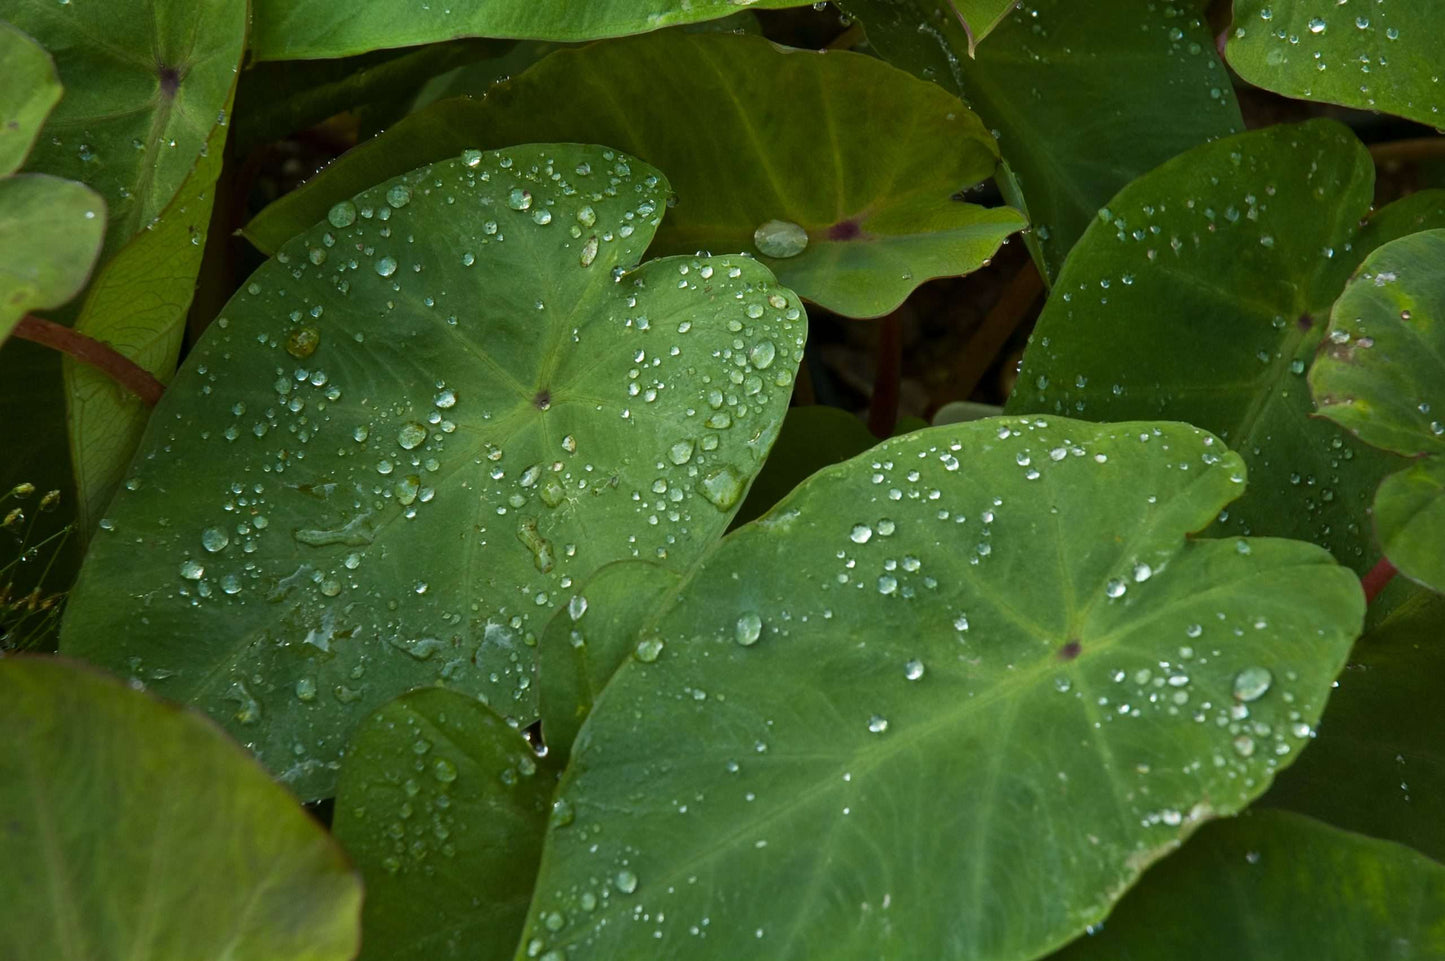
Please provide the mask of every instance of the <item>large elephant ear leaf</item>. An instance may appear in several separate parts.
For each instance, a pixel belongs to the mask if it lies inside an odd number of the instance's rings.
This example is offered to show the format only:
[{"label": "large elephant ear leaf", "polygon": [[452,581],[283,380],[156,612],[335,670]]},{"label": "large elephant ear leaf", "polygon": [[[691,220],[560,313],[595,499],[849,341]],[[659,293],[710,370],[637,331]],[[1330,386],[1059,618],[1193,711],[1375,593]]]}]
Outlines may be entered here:
[{"label": "large elephant ear leaf", "polygon": [[327,795],[349,730],[383,703],[411,687],[441,683],[479,697],[518,721],[536,717],[535,638],[576,582],[607,562],[640,557],[684,569],[727,525],[780,428],[807,323],[797,298],[750,257],[677,257],[636,265],[665,209],[668,184],[647,165],[599,146],[535,145],[434,163],[344,201],[255,273],[195,347],[150,421],[128,479],[102,522],[71,600],[61,642],[65,650],[133,676],[216,717],[304,796]]},{"label": "large elephant ear leaf", "polygon": [[[529,956],[744,958],[868,960],[909,955],[921,943],[942,958],[1013,961],[1036,958],[1101,920],[1126,887],[1209,818],[1241,811],[1305,745],[1364,616],[1359,582],[1319,547],[1281,539],[1192,539],[1245,485],[1243,461],[1205,431],[1169,422],[1098,425],[1054,417],[997,419],[918,430],[813,476],[763,518],[728,535],[636,631],[634,652],[600,695],[579,734],[558,794],[574,821],[551,826],[524,941]],[[600,593],[582,620],[600,611]]]},{"label": "large elephant ear leaf", "polygon": [[0,660],[0,849],[0,895],[7,919],[0,926],[0,956],[9,961],[53,961],[57,959],[234,959],[238,961],[350,961],[359,946],[361,882],[329,835],[240,748],[206,720],[93,671],[55,658],[13,657]]},{"label": "large elephant ear leaf", "polygon": [[0,21],[0,73],[7,77],[6,87],[0,91],[0,176],[10,175],[23,163],[51,110],[61,98],[62,90],[53,62],[44,49],[28,36],[4,21]]},{"label": "large elephant ear leaf", "polygon": [[1417,460],[1410,467],[1385,479],[1376,494],[1372,511],[1376,533],[1387,559],[1405,575],[1445,593],[1445,436],[1445,230],[1430,230],[1392,241],[1372,253],[1335,305],[1326,342],[1310,373],[1310,383],[1321,415],[1354,432],[1367,443]]}]

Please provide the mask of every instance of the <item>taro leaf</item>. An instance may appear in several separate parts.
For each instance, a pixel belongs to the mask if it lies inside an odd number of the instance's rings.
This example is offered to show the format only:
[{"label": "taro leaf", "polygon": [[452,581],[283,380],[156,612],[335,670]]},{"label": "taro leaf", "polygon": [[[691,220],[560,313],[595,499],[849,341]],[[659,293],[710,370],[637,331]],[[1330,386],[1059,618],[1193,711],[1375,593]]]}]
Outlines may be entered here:
[{"label": "taro leaf", "polygon": [[0,660],[0,809],[6,812],[0,827],[0,893],[8,920],[0,926],[0,956],[9,960],[223,958],[247,961],[347,961],[358,950],[361,885],[340,850],[322,829],[232,741],[203,719],[80,666],[52,658],[17,657]]},{"label": "taro leaf", "polygon": [[962,95],[996,133],[1011,176],[1002,178],[1006,192],[1020,192],[1035,230],[1026,236],[1047,278],[1055,277],[1067,253],[1108,198],[1130,181],[1184,150],[1244,128],[1227,73],[1215,52],[1208,25],[1198,15],[1198,4],[1140,3],[1135,0],[1102,0],[1089,4],[1084,16],[1076,0],[1038,0],[1017,8],[970,60],[963,30],[950,17],[924,16],[939,0],[843,0],[844,9],[864,22],[871,45],[891,62]]},{"label": "taro leaf", "polygon": [[747,249],[801,296],[848,317],[875,317],[893,310],[925,279],[969,273],[991,257],[1006,237],[1024,225],[1016,211],[962,203],[954,194],[991,176],[998,158],[991,135],[957,99],[875,59],[847,52],[819,54],[784,50],[759,37],[669,32],[554,53],[482,102],[439,105],[366,144],[252,222],[247,234],[268,250],[325,211],[336,199],[397,171],[395,166],[450,155],[481,136],[489,146],[544,139],[604,143],[629,151],[667,172],[679,199],[651,248],[654,254]]},{"label": "taro leaf", "polygon": [[6,84],[0,91],[0,176],[11,174],[21,166],[35,141],[46,118],[63,93],[53,62],[45,50],[26,35],[4,21],[0,21],[0,76],[6,77]]},{"label": "taro leaf", "polygon": [[101,250],[105,228],[105,202],[99,195],[81,183],[41,174],[24,174],[0,178],[0,342],[10,335],[16,324],[31,310],[49,310],[67,303],[82,289]]},{"label": "taro leaf", "polygon": [[148,683],[215,716],[306,798],[327,795],[348,732],[380,704],[413,687],[445,682],[523,721],[535,717],[534,639],[574,583],[609,561],[639,556],[684,567],[725,528],[778,430],[806,332],[800,304],[763,266],[745,257],[669,258],[632,269],[661,217],[669,186],[652,168],[602,147],[535,145],[441,162],[365,192],[288,245],[255,275],[198,342],[151,418],[130,474],[95,539],[68,608],[62,647]]},{"label": "taro leaf", "polygon": [[733,522],[735,527],[761,516],[805,479],[825,467],[842,462],[874,446],[878,441],[859,418],[841,409],[819,405],[790,408],[784,420],[774,452],[765,464]]},{"label": "taro leaf", "polygon": [[1240,811],[1294,757],[1316,720],[1365,612],[1359,583],[1317,546],[1275,539],[1190,539],[1243,489],[1243,462],[1204,431],[1174,423],[1091,424],[1059,418],[1004,418],[922,429],[813,476],[765,517],[720,541],[677,594],[643,626],[635,655],[617,672],[579,734],[558,798],[575,812],[575,825],[551,827],[524,939],[569,957],[818,958],[940,957],[997,961],[1035,958],[1101,919],[1125,887],[1208,818]]},{"label": "taro leaf", "polygon": [[1364,573],[1378,557],[1364,512],[1377,483],[1402,462],[1365,446],[1329,422],[1316,418],[1304,374],[1323,336],[1327,312],[1368,247],[1390,240],[1388,228],[1415,224],[1426,213],[1443,223],[1438,193],[1434,209],[1412,200],[1408,210],[1382,218],[1381,229],[1358,226],[1369,207],[1373,169],[1369,154],[1347,129],[1330,121],[1281,125],[1204,145],[1156,169],[1120,192],[1098,216],[1069,258],[1035,329],[1008,410],[1048,411],[1112,421],[1151,416],[1178,418],[1213,431],[1244,456],[1255,479],[1246,495],[1229,509],[1224,530],[1302,538],[1330,548],[1341,561]]},{"label": "taro leaf", "polygon": [[1445,716],[1438,697],[1440,678],[1445,676],[1445,598],[1415,586],[1413,595],[1357,643],[1319,726],[1318,737],[1298,762],[1282,775],[1259,803],[1285,808],[1325,820],[1335,826],[1403,843],[1439,860],[1445,860],[1445,761],[1438,747],[1445,742]]},{"label": "taro leaf", "polygon": [[[88,292],[74,329],[109,345],[158,378],[166,381],[174,372],[204,250],[228,127],[217,123],[194,170],[155,224],[131,240],[103,267]],[[77,493],[76,511],[79,531],[88,536],[114,493],[135,450],[150,413],[141,400],[99,370],[67,358],[63,359],[68,437]]]},{"label": "taro leaf", "polygon": [[1386,479],[1376,495],[1373,509],[1375,532],[1387,558],[1402,573],[1437,590],[1445,591],[1445,230],[1430,230],[1395,240],[1372,252],[1334,307],[1327,341],[1308,378],[1321,414],[1358,435],[1365,442],[1398,454],[1424,458],[1409,468]]},{"label": "taro leaf", "polygon": [[[251,53],[259,60],[299,60],[344,57],[379,49],[416,45],[464,37],[508,38],[574,42],[648,32],[666,27],[724,18],[739,12],[739,0],[588,0],[584,3],[540,3],[535,0],[487,0],[461,8],[445,5],[398,6],[391,0],[256,0]],[[753,10],[807,6],[813,0],[746,0]]]},{"label": "taro leaf", "polygon": [[[647,560],[631,560],[605,565],[578,587],[566,606],[553,615],[539,641],[539,699],[544,742],[564,766],[578,730],[598,696],[637,641],[631,629],[644,620],[665,594],[678,586],[681,574]],[[596,612],[587,617],[589,608]]]},{"label": "taro leaf", "polygon": [[1247,82],[1287,96],[1397,114],[1434,127],[1445,126],[1445,88],[1442,84],[1439,56],[1440,37],[1445,34],[1445,9],[1435,0],[1394,0],[1347,6],[1337,0],[1235,0],[1233,28],[1225,52],[1229,63]]},{"label": "taro leaf", "polygon": [[132,3],[92,2],[57,3],[52,0],[11,0],[5,17],[37,39],[53,55],[66,91],[29,158],[28,169],[63,176],[89,184],[107,199],[109,216],[105,247],[107,257],[161,214],[190,173],[233,88],[242,53],[248,13],[246,0],[150,0],[140,12]]},{"label": "taro leaf", "polygon": [[1208,825],[1177,854],[1150,871],[1141,885],[1127,895],[1097,935],[1083,938],[1052,957],[1050,961],[1212,961],[1225,957],[1242,961],[1317,961],[1321,959],[1436,958],[1445,953],[1445,867],[1405,847],[1344,832],[1304,817],[1283,812],[1262,812]]},{"label": "taro leaf", "polygon": [[357,729],[349,743],[338,786],[333,832],[358,865],[366,885],[361,961],[396,961],[465,958],[471,961],[506,961],[520,936],[541,851],[555,776],[542,772],[526,739],[486,706],[455,692],[433,688],[414,691],[389,702]]}]

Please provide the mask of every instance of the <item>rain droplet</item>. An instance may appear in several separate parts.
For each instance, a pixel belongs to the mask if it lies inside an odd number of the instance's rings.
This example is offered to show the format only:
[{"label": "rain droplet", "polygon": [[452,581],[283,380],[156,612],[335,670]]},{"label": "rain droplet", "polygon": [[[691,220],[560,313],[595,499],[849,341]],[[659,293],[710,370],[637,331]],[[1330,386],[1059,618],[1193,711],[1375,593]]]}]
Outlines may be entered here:
[{"label": "rain droplet", "polygon": [[615,879],[615,883],[618,890],[625,894],[631,894],[636,891],[638,884],[637,876],[631,870],[623,869],[616,874]]},{"label": "rain droplet", "polygon": [[639,641],[635,649],[635,655],[638,660],[647,663],[656,662],[664,646],[663,640],[655,636],[650,636]]},{"label": "rain droplet", "polygon": [[914,659],[907,662],[905,666],[905,676],[907,680],[913,681],[922,678],[925,672],[925,667],[921,660]]},{"label": "rain droplet", "polygon": [[880,734],[886,732],[889,724],[888,720],[880,715],[873,715],[868,722],[868,729],[870,733]]},{"label": "rain droplet", "polygon": [[758,641],[761,635],[763,625],[760,615],[755,612],[748,612],[739,617],[736,622],[734,636],[737,643],[743,646],[752,646]]},{"label": "rain droplet", "polygon": [[387,203],[394,208],[400,208],[406,206],[410,201],[412,197],[412,192],[410,188],[404,184],[395,184],[387,192]]},{"label": "rain droplet", "polygon": [[1260,698],[1270,689],[1273,679],[1272,673],[1266,668],[1257,666],[1251,666],[1241,671],[1235,676],[1233,684],[1233,695],[1240,702],[1251,702]]},{"label": "rain droplet", "polygon": [[318,347],[320,338],[318,328],[306,326],[294,329],[287,336],[285,346],[287,353],[298,359],[304,359],[310,357]]},{"label": "rain droplet", "polygon": [[433,775],[438,782],[445,783],[450,783],[456,780],[458,774],[456,766],[450,760],[443,758],[438,758],[433,765]]},{"label": "rain droplet", "polygon": [[344,228],[353,224],[357,216],[357,209],[354,203],[348,200],[339,202],[330,209],[327,219],[332,226],[338,228]]},{"label": "rain droplet", "polygon": [[406,450],[411,450],[422,444],[427,439],[427,429],[421,424],[414,422],[409,422],[401,427],[398,433],[397,439],[399,446]]},{"label": "rain droplet", "polygon": [[766,221],[757,227],[754,233],[754,243],[757,250],[765,256],[778,259],[794,257],[803,252],[808,245],[808,234],[799,224],[788,221],[774,219]]},{"label": "rain droplet", "polygon": [[204,530],[201,536],[202,545],[208,552],[215,553],[222,551],[229,544],[229,538],[225,531],[219,528],[213,527]]},{"label": "rain droplet", "polygon": [[861,544],[867,543],[871,538],[873,534],[872,528],[865,524],[860,523],[853,526],[850,532],[849,537],[854,543]]},{"label": "rain droplet", "polygon": [[194,581],[201,579],[204,574],[204,566],[191,558],[181,563],[179,570],[180,576],[188,580]]},{"label": "rain droplet", "polygon": [[397,263],[396,259],[390,256],[384,256],[376,261],[375,266],[375,270],[378,275],[385,278],[393,275],[397,268]]}]

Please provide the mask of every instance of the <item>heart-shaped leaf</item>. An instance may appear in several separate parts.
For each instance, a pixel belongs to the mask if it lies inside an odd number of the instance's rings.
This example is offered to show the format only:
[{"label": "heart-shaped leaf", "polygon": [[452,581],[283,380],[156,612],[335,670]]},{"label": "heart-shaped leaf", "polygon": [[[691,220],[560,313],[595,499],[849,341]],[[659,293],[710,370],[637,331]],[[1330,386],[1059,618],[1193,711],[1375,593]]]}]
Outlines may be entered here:
[{"label": "heart-shaped leaf", "polygon": [[1304,745],[1364,615],[1356,578],[1316,546],[1274,539],[1190,539],[1244,488],[1244,464],[1213,437],[1183,424],[1096,425],[1053,417],[997,419],[919,430],[813,476],[765,517],[724,538],[638,632],[634,656],[614,676],[581,730],[558,794],[576,823],[551,827],[520,957],[539,956],[870,959],[918,955],[998,961],[1035,958],[1101,919],[1125,887],[1208,818],[1241,810]]},{"label": "heart-shaped leaf", "polygon": [[333,832],[357,864],[366,883],[362,961],[396,961],[465,958],[471,961],[507,961],[522,930],[547,821],[556,774],[539,773],[537,758],[524,737],[483,704],[458,693],[433,688],[411,692],[390,702],[358,728],[349,744],[338,787]]},{"label": "heart-shaped leaf", "polygon": [[191,171],[233,89],[242,54],[248,16],[247,0],[150,0],[141,16],[132,4],[105,2],[56,3],[51,0],[12,0],[4,17],[39,41],[53,56],[66,93],[51,115],[28,163],[28,168],[88,183],[106,199],[110,217],[104,245],[107,257],[162,213]]},{"label": "heart-shaped leaf", "polygon": [[103,245],[105,226],[105,202],[98,194],[81,183],[41,174],[24,174],[0,178],[0,342],[6,338],[28,311],[52,309],[66,304],[84,287]]},{"label": "heart-shaped leaf", "polygon": [[[966,204],[957,195],[993,174],[998,152],[981,121],[955,98],[873,58],[846,52],[817,54],[781,49],[759,37],[672,32],[554,53],[486,100],[439,104],[364,145],[256,218],[247,233],[270,250],[339,199],[408,165],[454,154],[469,140],[481,138],[489,145],[545,140],[606,143],[631,152],[669,173],[679,201],[653,243],[652,253],[691,253],[700,249],[749,250],[802,297],[849,317],[876,317],[895,309],[917,285],[932,278],[977,270],[1023,222],[1017,211]],[[932,131],[922,142],[909,136],[918,128]],[[831,145],[823,161],[819,160],[819,143]]]},{"label": "heart-shaped leaf", "polygon": [[1305,0],[1237,0],[1233,7],[1234,20],[1225,52],[1231,67],[1247,82],[1288,96],[1401,115],[1433,127],[1445,126],[1445,88],[1440,80],[1439,39],[1445,32],[1445,9],[1435,0],[1399,0],[1351,5]]},{"label": "heart-shaped leaf", "polygon": [[1322,958],[1340,959],[1431,958],[1445,953],[1445,867],[1403,846],[1351,834],[1298,815],[1268,811],[1208,825],[1177,855],[1150,871],[1143,884],[1126,896],[1098,934],[1080,939],[1050,961],[1213,961],[1222,957],[1251,961],[1317,961]]},{"label": "heart-shaped leaf", "polygon": [[383,703],[413,687],[444,682],[520,719],[535,718],[534,639],[574,583],[609,561],[641,557],[684,568],[723,531],[779,429],[807,326],[797,299],[747,256],[655,260],[632,270],[663,213],[669,186],[653,169],[604,147],[537,145],[440,162],[339,203],[326,221],[293,240],[257,272],[200,340],[152,416],[130,475],[101,525],[68,607],[63,648],[134,677],[215,716],[305,797],[327,795],[349,730]]},{"label": "heart-shaped leaf", "polygon": [[1308,378],[1321,414],[1350,430],[1371,445],[1406,456],[1423,458],[1412,466],[1384,480],[1374,500],[1374,529],[1387,558],[1401,573],[1445,593],[1445,439],[1445,230],[1429,230],[1393,241],[1372,252],[1334,306],[1327,341]]},{"label": "heart-shaped leaf", "polygon": [[1410,200],[1361,227],[1371,199],[1373,166],[1366,150],[1346,128],[1325,120],[1293,126],[1281,125],[1207,144],[1165,164],[1125,188],[1102,210],[1070,256],[1035,329],[1008,409],[1046,411],[1109,420],[1164,415],[1214,431],[1247,459],[1253,481],[1247,494],[1227,511],[1226,531],[1296,537],[1329,547],[1341,561],[1363,573],[1377,558],[1365,512],[1380,478],[1400,465],[1399,459],[1375,452],[1315,413],[1304,373],[1324,335],[1326,315],[1358,260],[1395,230],[1413,226],[1424,216],[1445,224],[1441,194]]},{"label": "heart-shaped leaf", "polygon": [[51,961],[63,958],[147,959],[226,958],[241,961],[348,961],[358,949],[361,885],[337,846],[319,826],[235,744],[204,719],[126,687],[115,680],[55,658],[0,658],[0,809],[6,813],[0,828],[0,893],[8,920],[0,926],[0,956],[10,961]]},{"label": "heart-shaped leaf", "polygon": [[1360,640],[1320,722],[1318,737],[1297,764],[1284,773],[1259,803],[1285,808],[1316,817],[1342,828],[1406,844],[1438,860],[1445,859],[1445,762],[1438,749],[1445,740],[1445,714],[1438,709],[1439,678],[1445,677],[1445,597],[1416,586],[1414,594]]},{"label": "heart-shaped leaf", "polygon": [[1047,277],[1056,277],[1064,258],[1104,202],[1127,183],[1187,148],[1244,129],[1231,84],[1197,4],[1140,3],[1135,0],[1094,0],[1083,14],[1075,0],[1038,0],[1017,8],[970,58],[968,38],[955,18],[930,14],[939,0],[842,0],[844,9],[864,22],[871,45],[891,62],[962,95],[997,135],[1007,166],[1006,196],[1027,212],[1034,228],[1026,237]]},{"label": "heart-shaped leaf", "polygon": [[490,0],[461,7],[429,5],[400,7],[387,0],[255,0],[255,25],[251,43],[253,55],[260,60],[300,60],[345,57],[377,49],[418,45],[469,36],[575,42],[654,31],[666,27],[721,19],[737,13],[740,5],[760,9],[807,6],[812,0],[660,0],[587,0],[583,5],[540,3],[535,0]]},{"label": "heart-shaped leaf", "polygon": [[0,177],[12,173],[22,165],[51,110],[61,97],[62,89],[53,61],[45,51],[28,36],[4,21],[0,21],[0,76],[6,77],[6,86],[0,90]]}]

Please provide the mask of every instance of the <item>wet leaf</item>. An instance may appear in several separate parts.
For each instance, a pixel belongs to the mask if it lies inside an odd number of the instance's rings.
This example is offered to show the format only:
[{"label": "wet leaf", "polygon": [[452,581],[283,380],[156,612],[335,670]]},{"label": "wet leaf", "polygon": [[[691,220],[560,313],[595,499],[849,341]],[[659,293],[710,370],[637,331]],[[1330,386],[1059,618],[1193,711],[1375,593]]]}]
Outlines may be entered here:
[{"label": "wet leaf", "polygon": [[1336,303],[1324,347],[1308,376],[1321,415],[1347,428],[1371,445],[1421,460],[1383,481],[1373,503],[1374,529],[1387,558],[1402,573],[1437,590],[1445,591],[1445,430],[1445,230],[1430,230],[1395,240],[1372,252]]},{"label": "wet leaf", "polygon": [[0,177],[12,173],[21,166],[38,136],[46,118],[63,93],[53,62],[46,51],[25,34],[0,20],[0,76],[6,77],[6,86],[0,90]]},{"label": "wet leaf", "polygon": [[1304,0],[1239,0],[1234,6],[1234,18],[1225,52],[1230,65],[1247,82],[1287,96],[1397,114],[1437,128],[1445,124],[1445,88],[1440,84],[1439,39],[1445,32],[1445,10],[1434,0],[1399,0],[1351,5]]},{"label": "wet leaf", "polygon": [[105,2],[56,3],[52,0],[11,0],[5,18],[35,38],[53,56],[65,91],[28,161],[27,169],[61,176],[89,184],[107,200],[109,216],[104,248],[107,258],[160,215],[190,173],[233,88],[242,53],[248,14],[246,0],[153,0],[140,17],[132,4]]},{"label": "wet leaf", "polygon": [[1320,723],[1317,737],[1296,764],[1282,774],[1260,803],[1308,814],[1341,828],[1406,844],[1437,860],[1445,859],[1445,762],[1438,748],[1445,739],[1445,715],[1439,710],[1437,695],[1445,664],[1445,598],[1416,586],[1413,595],[1358,642]]},{"label": "wet leaf", "polygon": [[232,958],[238,961],[346,961],[354,956],[359,938],[360,883],[333,840],[233,742],[205,720],[75,664],[47,657],[0,659],[0,808],[7,812],[0,836],[0,894],[10,921],[0,926],[0,955],[11,961],[52,961],[59,958]]},{"label": "wet leaf", "polygon": [[1405,847],[1344,832],[1304,817],[1280,812],[1262,812],[1208,825],[1176,855],[1151,870],[1139,887],[1127,895],[1096,936],[1083,938],[1052,957],[1057,961],[1208,961],[1224,957],[1246,961],[1314,961],[1321,958],[1429,958],[1445,952],[1445,867]]},{"label": "wet leaf", "polygon": [[566,605],[555,613],[539,640],[540,709],[544,742],[561,764],[565,764],[578,730],[602,690],[639,640],[632,631],[656,607],[660,599],[682,581],[682,574],[644,559],[611,563],[598,570],[579,586]]},{"label": "wet leaf", "polygon": [[536,717],[535,638],[576,582],[609,561],[640,557],[683,568],[724,530],[779,429],[807,326],[798,299],[747,257],[669,258],[634,267],[663,212],[669,185],[648,166],[602,147],[534,145],[497,153],[475,152],[414,171],[343,202],[257,272],[198,341],[152,417],[129,476],[100,526],[68,608],[61,645],[214,715],[306,798],[328,795],[344,741],[355,725],[399,692],[439,682],[487,700],[501,713],[526,721]]},{"label": "wet leaf", "polygon": [[1242,810],[1302,748],[1364,616],[1357,580],[1316,546],[1282,540],[1190,538],[1244,488],[1243,462],[1209,434],[1178,423],[1096,425],[1054,417],[997,419],[919,430],[813,476],[766,516],[720,541],[668,603],[642,624],[634,655],[614,676],[581,731],[557,796],[574,810],[576,825],[551,827],[523,943],[568,956],[869,959],[910,956],[923,944],[930,956],[997,961],[1035,958],[1101,920],[1127,885],[1209,818]]},{"label": "wet leaf", "polygon": [[1008,410],[1057,412],[1107,421],[1153,416],[1177,418],[1215,432],[1247,460],[1253,481],[1246,495],[1230,507],[1218,530],[1299,538],[1328,547],[1339,560],[1363,574],[1377,559],[1365,510],[1381,477],[1402,465],[1400,459],[1373,451],[1315,413],[1305,373],[1324,335],[1326,316],[1350,273],[1372,246],[1390,240],[1389,231],[1428,217],[1445,224],[1439,192],[1381,212],[1374,227],[1358,225],[1368,211],[1374,169],[1366,150],[1347,129],[1328,120],[1272,127],[1204,145],[1154,170],[1121,191],[1095,219],[1064,267],[1031,340]]},{"label": "wet leaf", "polygon": [[[345,0],[255,0],[255,23],[250,47],[258,60],[307,60],[349,56],[377,49],[410,46],[464,37],[484,37],[575,42],[647,32],[666,27],[730,17],[738,12],[740,0],[588,0],[584,5],[540,4],[533,0],[494,0],[466,6],[431,5],[399,7],[387,0],[366,0],[359,4]],[[806,6],[813,0],[750,0],[745,4],[754,10]]]},{"label": "wet leaf", "polygon": [[1130,0],[1106,0],[1089,4],[1086,16],[1073,0],[1040,0],[1018,7],[969,58],[968,40],[955,19],[927,12],[943,5],[935,0],[843,0],[843,8],[864,23],[871,46],[892,62],[963,96],[997,135],[1007,168],[1000,180],[1008,200],[1026,210],[1035,229],[1025,236],[1048,277],[1056,277],[1066,254],[1091,222],[1098,208],[1131,180],[1197,144],[1244,129],[1233,90],[1206,23],[1198,16],[1198,4],[1143,4]]},{"label": "wet leaf", "polygon": [[489,708],[466,696],[446,690],[424,689],[393,699],[359,727],[349,743],[338,787],[333,832],[357,864],[366,884],[361,961],[396,961],[464,958],[473,961],[506,961],[521,934],[551,803],[555,775],[543,770],[526,739]]},{"label": "wet leaf", "polygon": [[105,226],[105,201],[92,190],[77,182],[40,174],[22,174],[0,178],[0,341],[4,340],[29,311],[54,309],[68,302],[83,288],[101,250]]},{"label": "wet leaf", "polygon": [[[968,273],[982,265],[1023,222],[1015,211],[967,204],[954,197],[993,174],[997,149],[979,119],[950,95],[872,58],[846,52],[819,54],[783,50],[758,37],[672,32],[553,53],[484,102],[437,105],[358,149],[258,217],[246,230],[264,249],[272,249],[343,196],[413,163],[453,154],[478,136],[489,145],[544,140],[606,143],[628,151],[667,171],[678,199],[651,248],[654,254],[741,249],[756,255],[802,297],[849,317],[876,317],[891,311],[927,279]],[[909,136],[918,128],[932,131],[924,141]],[[819,143],[831,145],[820,160]]]},{"label": "wet leaf", "polygon": [[[136,236],[105,264],[88,291],[75,326],[77,331],[107,344],[161,380],[168,380],[175,369],[208,231],[228,127],[217,124],[194,170],[152,228]],[[142,401],[103,372],[67,358],[63,362],[66,396],[66,423],[77,494],[76,513],[81,537],[88,537],[118,487],[151,413]]]}]

